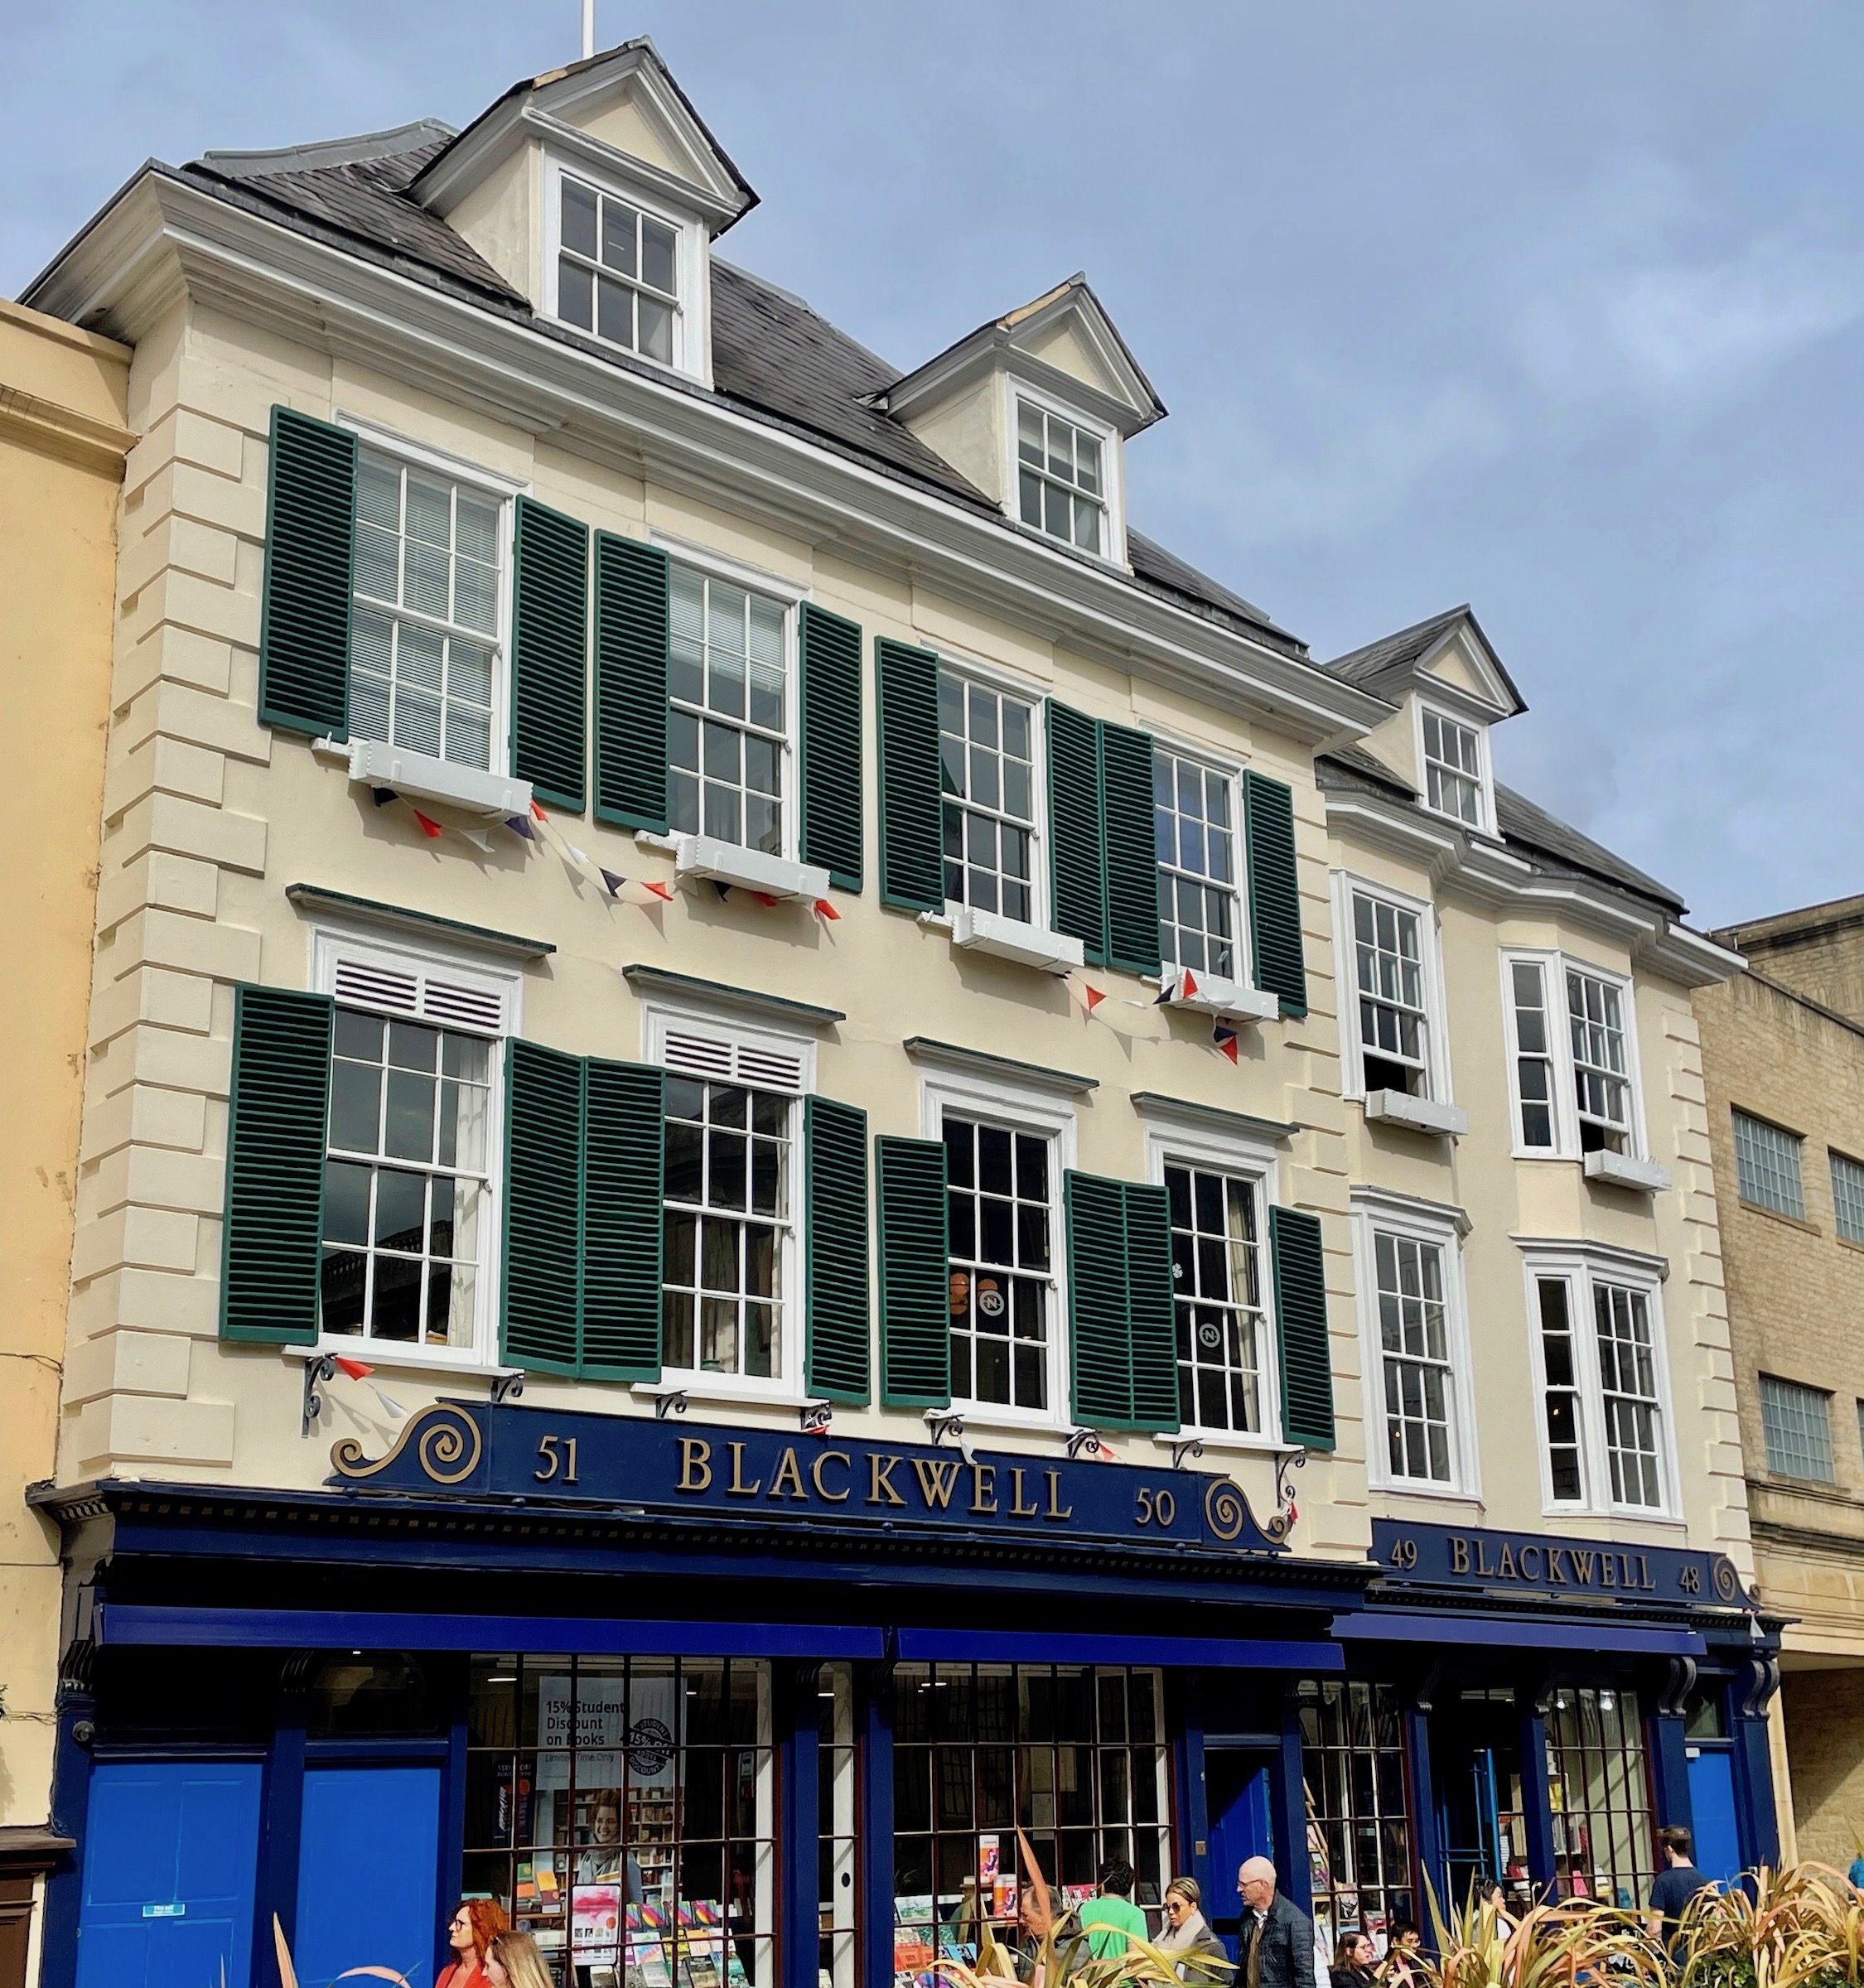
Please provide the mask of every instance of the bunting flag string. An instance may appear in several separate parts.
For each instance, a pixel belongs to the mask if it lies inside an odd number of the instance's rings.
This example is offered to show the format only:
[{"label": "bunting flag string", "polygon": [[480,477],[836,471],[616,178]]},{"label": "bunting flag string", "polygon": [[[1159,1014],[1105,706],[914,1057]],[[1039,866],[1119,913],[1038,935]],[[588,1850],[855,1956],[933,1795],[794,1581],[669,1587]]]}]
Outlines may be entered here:
[{"label": "bunting flag string", "polygon": [[1239,1064],[1239,1044],[1238,1031],[1219,1020],[1214,1023],[1213,1041],[1234,1064]]},{"label": "bunting flag string", "polygon": [[671,887],[664,883],[657,881],[645,881],[642,887],[646,890],[664,901],[669,903],[673,901],[674,894]]},{"label": "bunting flag string", "polygon": [[611,899],[619,900],[622,889],[627,880],[624,877],[597,865],[599,874]]}]

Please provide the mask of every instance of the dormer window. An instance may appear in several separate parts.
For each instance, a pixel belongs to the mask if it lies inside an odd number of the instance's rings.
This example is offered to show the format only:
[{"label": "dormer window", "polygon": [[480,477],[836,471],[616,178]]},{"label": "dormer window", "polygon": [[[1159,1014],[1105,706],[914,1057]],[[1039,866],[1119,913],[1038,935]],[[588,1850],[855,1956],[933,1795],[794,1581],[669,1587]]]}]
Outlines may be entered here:
[{"label": "dormer window", "polygon": [[676,364],[675,338],[680,303],[678,274],[679,230],[630,203],[565,173],[560,176],[560,229],[556,315],[566,323],[663,364]]},{"label": "dormer window", "polygon": [[1020,515],[1023,523],[1050,536],[1099,556],[1104,552],[1106,499],[1101,437],[1023,398],[1017,407],[1017,447]]},{"label": "dormer window", "polygon": [[1430,808],[1480,830],[1487,827],[1482,739],[1480,731],[1427,707],[1421,713],[1427,802]]}]

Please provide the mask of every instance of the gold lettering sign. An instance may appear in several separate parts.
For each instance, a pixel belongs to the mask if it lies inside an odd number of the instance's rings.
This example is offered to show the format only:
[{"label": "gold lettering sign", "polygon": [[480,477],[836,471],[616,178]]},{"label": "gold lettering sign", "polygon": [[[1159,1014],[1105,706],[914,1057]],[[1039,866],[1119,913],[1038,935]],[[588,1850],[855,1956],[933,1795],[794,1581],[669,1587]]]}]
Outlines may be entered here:
[{"label": "gold lettering sign", "polygon": [[[1524,1583],[1535,1586],[1576,1586],[1604,1591],[1655,1592],[1648,1553],[1536,1540],[1502,1539],[1498,1545],[1484,1537],[1449,1534],[1446,1540],[1450,1575],[1493,1581]],[[1417,1566],[1417,1541],[1401,1536],[1393,1542],[1388,1556],[1393,1565],[1408,1572]],[[1676,1578],[1684,1593],[1699,1590],[1699,1575],[1694,1567],[1684,1567]]]}]

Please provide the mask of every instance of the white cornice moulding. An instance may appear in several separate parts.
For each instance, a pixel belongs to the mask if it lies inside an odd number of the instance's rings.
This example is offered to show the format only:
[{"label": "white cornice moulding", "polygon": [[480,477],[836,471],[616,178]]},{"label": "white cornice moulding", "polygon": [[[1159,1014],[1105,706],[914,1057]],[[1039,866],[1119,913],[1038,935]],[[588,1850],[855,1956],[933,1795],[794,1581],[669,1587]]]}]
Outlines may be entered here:
[{"label": "white cornice moulding", "polygon": [[783,899],[815,900],[828,897],[832,883],[828,871],[758,852],[708,836],[684,834],[677,838],[675,854],[676,876],[712,881]]},{"label": "white cornice moulding", "polygon": [[998,518],[924,490],[769,422],[736,412],[686,382],[644,374],[237,207],[159,168],[148,169],[34,284],[32,306],[74,322],[104,319],[138,337],[184,292],[268,331],[368,364],[429,394],[448,395],[633,476],[649,473],[674,489],[834,548],[841,554],[1058,641],[1081,654],[1319,746],[1356,739],[1392,714],[1388,702],[1195,611],[1151,595],[1104,564],[1090,564],[1006,528]]},{"label": "white cornice moulding", "polygon": [[1082,967],[1085,956],[1081,940],[1066,934],[1045,930],[983,910],[959,905],[950,912],[952,943],[1051,973],[1063,973]]},{"label": "white cornice moulding", "polygon": [[1584,1156],[1585,1176],[1635,1193],[1652,1194],[1668,1191],[1672,1183],[1670,1171],[1659,1162],[1637,1159],[1605,1148],[1587,1152]]},{"label": "white cornice moulding", "polygon": [[[529,816],[534,790],[528,780],[466,766],[384,742],[352,737],[346,746],[350,780],[394,789],[401,797],[430,801],[494,818]],[[316,741],[318,750],[341,753],[345,748],[333,741]]]},{"label": "white cornice moulding", "polygon": [[1364,1100],[1364,1116],[1369,1122],[1397,1124],[1431,1135],[1456,1140],[1466,1135],[1469,1126],[1465,1108],[1417,1097],[1390,1088],[1369,1091]]}]

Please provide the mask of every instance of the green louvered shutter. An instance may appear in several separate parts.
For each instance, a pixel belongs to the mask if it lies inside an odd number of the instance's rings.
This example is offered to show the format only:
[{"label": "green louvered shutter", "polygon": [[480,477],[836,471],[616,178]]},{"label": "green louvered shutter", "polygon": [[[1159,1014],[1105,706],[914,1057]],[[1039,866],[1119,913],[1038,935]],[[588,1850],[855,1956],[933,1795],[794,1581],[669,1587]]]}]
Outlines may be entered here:
[{"label": "green louvered shutter", "polygon": [[347,737],[357,451],[355,434],[276,404],[271,416],[267,532],[261,621],[258,711],[260,721],[316,736]]},{"label": "green louvered shutter", "polygon": [[663,550],[603,531],[596,536],[595,673],[596,819],[630,828],[664,833],[668,829],[667,726],[669,627],[669,562]]},{"label": "green louvered shutter", "polygon": [[833,885],[857,893],[864,888],[861,630],[851,622],[807,602],[800,610],[800,837],[802,861],[828,869]]},{"label": "green louvered shutter", "polygon": [[1335,1445],[1335,1423],[1321,1222],[1315,1215],[1277,1206],[1270,1209],[1270,1239],[1274,1274],[1284,1440],[1313,1449],[1331,1450]]},{"label": "green louvered shutter", "polygon": [[944,908],[938,671],[937,659],[930,653],[882,638],[875,644],[881,798],[881,888],[883,904],[910,910],[939,912]]},{"label": "green louvered shutter", "polygon": [[1169,1199],[1164,1187],[1129,1182],[1125,1185],[1125,1241],[1133,1428],[1156,1431],[1176,1430],[1180,1423]]},{"label": "green louvered shutter", "polygon": [[590,1059],[584,1078],[585,1114],[582,1184],[582,1279],[578,1371],[583,1378],[657,1382],[661,1373],[664,1116],[664,1074],[660,1069]]},{"label": "green louvered shutter", "polygon": [[867,1116],[863,1110],[813,1095],[805,1100],[804,1128],[805,1180],[804,1291],[807,1385],[814,1397],[864,1406],[871,1396]]},{"label": "green louvered shutter", "polygon": [[236,987],[221,1280],[220,1336],[225,1339],[281,1344],[311,1344],[317,1339],[325,1170],[334,1006],[326,996],[243,984]]},{"label": "green louvered shutter", "polygon": [[1050,698],[1046,703],[1051,900],[1051,924],[1055,930],[1080,939],[1089,963],[1104,965],[1107,959],[1107,893],[1100,767],[1099,726],[1093,720]]},{"label": "green louvered shutter", "polygon": [[530,780],[538,799],[581,813],[586,803],[586,721],[589,534],[586,526],[525,496],[517,500],[514,543],[512,655],[512,765],[517,776]]},{"label": "green louvered shutter", "polygon": [[1130,1427],[1132,1411],[1132,1363],[1125,1238],[1124,1184],[1070,1170],[1064,1180],[1069,1287],[1070,1344],[1073,1387],[1072,1411],[1077,1424],[1108,1429]]},{"label": "green louvered shutter", "polygon": [[517,1366],[569,1375],[577,1372],[581,1344],[582,1231],[582,1171],[585,1074],[582,1060],[514,1038],[508,1042],[506,1132],[507,1189],[505,1209],[501,1345],[504,1359]]},{"label": "green louvered shutter", "polygon": [[1305,1016],[1307,1008],[1292,792],[1287,784],[1247,770],[1243,778],[1249,905],[1255,983],[1261,989],[1278,995],[1283,1015]]},{"label": "green louvered shutter", "polygon": [[885,1135],[874,1141],[878,1209],[882,1405],[888,1407],[945,1407],[950,1402],[950,1286],[946,1158],[942,1143]]},{"label": "green louvered shutter", "polygon": [[1161,969],[1159,898],[1152,741],[1147,735],[1122,726],[1103,723],[1100,729],[1108,960],[1113,966],[1138,974],[1157,974]]}]

